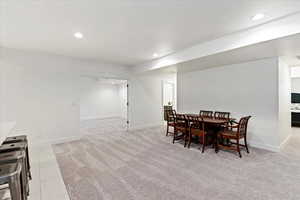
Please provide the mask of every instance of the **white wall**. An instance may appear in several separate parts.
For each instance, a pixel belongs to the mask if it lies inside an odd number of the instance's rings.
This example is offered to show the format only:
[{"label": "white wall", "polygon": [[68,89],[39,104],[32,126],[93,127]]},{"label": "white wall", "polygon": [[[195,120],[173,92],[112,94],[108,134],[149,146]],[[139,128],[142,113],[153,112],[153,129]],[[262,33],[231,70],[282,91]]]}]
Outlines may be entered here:
[{"label": "white wall", "polygon": [[5,108],[3,103],[2,103],[5,96],[4,91],[5,90],[4,85],[4,76],[5,78],[3,71],[3,67],[0,63],[0,143],[2,143],[5,139],[5,137],[12,131],[15,126],[15,121],[7,121],[5,117]]},{"label": "white wall", "polygon": [[75,138],[80,136],[79,129],[79,116],[80,82],[80,75],[96,75],[101,74],[118,76],[123,77],[128,76],[128,68],[109,64],[104,64],[58,56],[39,53],[25,52],[2,48],[0,58],[1,73],[4,78],[2,81],[3,89],[2,88],[3,97],[0,102],[5,109],[2,116],[2,120],[7,121],[17,121],[16,129],[21,130],[26,130],[31,142],[48,142],[62,140],[66,138]]},{"label": "white wall", "polygon": [[248,133],[249,142],[253,145],[273,150],[278,150],[279,145],[278,122],[278,62],[277,58],[268,59],[245,63],[214,68],[200,71],[188,72],[179,72],[177,78],[178,110],[181,112],[191,112],[198,113],[200,109],[227,111],[231,112],[233,117],[238,119],[243,116],[251,115],[252,117],[249,122],[249,128]]},{"label": "white wall", "polygon": [[120,107],[121,110],[119,111],[121,112],[120,117],[124,119],[127,119],[127,100],[128,102],[127,95],[127,83],[123,83],[125,84],[120,84],[119,87],[119,91]]},{"label": "white wall", "polygon": [[[4,107],[3,103],[1,103],[4,100],[2,100],[4,96],[4,78],[3,67],[0,63],[0,121],[1,122],[5,120],[4,113]],[[1,52],[0,50],[0,54],[1,56]]]},{"label": "white wall", "polygon": [[290,69],[283,59],[279,58],[278,61],[278,84],[279,96],[278,94],[279,100],[279,128],[280,144],[284,144],[291,134],[291,110],[290,112],[291,106],[291,80]]},{"label": "white wall", "polygon": [[292,81],[291,85],[293,85],[291,87],[292,93],[300,93],[300,77],[296,78],[292,78],[291,81]]},{"label": "white wall", "polygon": [[176,82],[176,75],[174,74],[159,72],[152,72],[146,73],[142,75],[141,74],[131,77],[129,84],[129,102],[130,128],[134,129],[139,128],[158,125],[162,125],[163,121],[162,108],[162,82],[165,80],[171,80]]},{"label": "white wall", "polygon": [[[290,97],[287,91],[289,87],[287,66],[280,60],[275,58],[190,72],[177,72],[177,83],[175,74],[165,73],[158,71],[135,75],[130,75],[130,69],[120,66],[99,63],[39,53],[25,52],[2,48],[0,56],[0,114],[0,121],[17,121],[16,130],[26,130],[31,142],[48,142],[80,137],[79,127],[80,113],[80,99],[84,93],[88,94],[84,101],[94,104],[95,103],[91,98],[97,94],[97,90],[111,87],[94,86],[88,80],[84,83],[80,80],[82,75],[101,76],[115,76],[124,79],[130,77],[129,84],[129,112],[130,128],[138,128],[162,124],[162,81],[170,80],[177,84],[177,106],[179,112],[193,112],[198,113],[200,109],[222,110],[231,112],[233,116],[237,118],[247,115],[252,115],[249,130],[249,141],[254,145],[265,148],[276,150],[289,133],[279,135],[279,130],[287,130],[288,119],[286,103]],[[99,115],[87,106],[82,111],[82,117],[97,116]],[[118,97],[118,101],[109,103],[116,105],[122,101],[120,96],[124,95],[121,88],[116,88],[114,95]],[[101,116],[115,115],[116,112],[124,114],[124,110],[116,109],[110,113],[106,112],[100,113]],[[102,96],[100,100],[108,101]],[[84,90],[89,87],[89,91]]]},{"label": "white wall", "polygon": [[[129,112],[130,128],[137,128],[162,124],[162,80],[176,80],[175,74],[155,73],[147,73],[143,75],[135,75],[131,76],[130,68],[108,64],[104,64],[82,60],[47,54],[31,52],[26,52],[3,48],[0,57],[1,75],[5,77],[1,81],[3,88],[2,92],[5,97],[1,99],[0,105],[5,108],[2,114],[2,120],[7,121],[17,121],[16,130],[26,130],[17,133],[23,133],[28,134],[31,142],[35,143],[44,142],[61,141],[65,139],[80,137],[79,127],[80,117],[80,100],[84,86],[80,80],[82,75],[94,77],[97,76],[119,77],[121,79],[129,79]],[[119,91],[119,95],[124,92]],[[125,114],[124,109],[121,113]]]},{"label": "white wall", "polygon": [[293,79],[294,78],[300,78],[300,66],[292,66],[294,67],[290,67],[291,78]]},{"label": "white wall", "polygon": [[114,85],[110,83],[101,83],[101,82],[86,78],[81,78],[81,82],[80,109],[80,120],[93,119],[105,118],[114,117],[121,117],[122,115],[121,106],[120,85]]}]

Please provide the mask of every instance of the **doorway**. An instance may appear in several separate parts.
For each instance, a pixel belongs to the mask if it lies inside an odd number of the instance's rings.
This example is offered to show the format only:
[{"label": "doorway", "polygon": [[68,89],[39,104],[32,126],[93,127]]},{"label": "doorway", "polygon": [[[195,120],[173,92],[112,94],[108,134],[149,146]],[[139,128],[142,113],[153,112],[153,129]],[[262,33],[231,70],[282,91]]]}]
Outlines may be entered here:
[{"label": "doorway", "polygon": [[107,133],[113,131],[128,131],[128,85],[127,80],[107,78],[86,77],[82,77],[81,81],[80,108],[80,127],[82,134],[96,134]]},{"label": "doorway", "polygon": [[171,109],[176,110],[177,107],[176,102],[176,81],[172,80],[163,80],[162,83],[162,106],[163,116],[163,120],[167,120],[164,118],[166,118],[165,113],[164,114],[166,108],[167,110]]}]

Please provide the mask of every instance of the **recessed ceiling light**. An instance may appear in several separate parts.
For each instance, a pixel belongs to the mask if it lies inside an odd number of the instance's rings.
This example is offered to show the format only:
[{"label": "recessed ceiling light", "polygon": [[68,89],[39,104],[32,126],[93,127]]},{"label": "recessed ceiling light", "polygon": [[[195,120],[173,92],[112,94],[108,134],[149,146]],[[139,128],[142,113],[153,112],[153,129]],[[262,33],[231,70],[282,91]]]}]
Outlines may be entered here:
[{"label": "recessed ceiling light", "polygon": [[252,18],[253,21],[259,20],[264,18],[266,16],[262,13],[258,13],[260,14],[257,14],[254,16]]},{"label": "recessed ceiling light", "polygon": [[74,32],[74,37],[78,39],[82,39],[83,38],[83,34],[80,32],[76,32],[75,34]]},{"label": "recessed ceiling light", "polygon": [[155,57],[158,57],[158,55],[159,54],[155,53],[154,52],[153,57],[157,58]]}]

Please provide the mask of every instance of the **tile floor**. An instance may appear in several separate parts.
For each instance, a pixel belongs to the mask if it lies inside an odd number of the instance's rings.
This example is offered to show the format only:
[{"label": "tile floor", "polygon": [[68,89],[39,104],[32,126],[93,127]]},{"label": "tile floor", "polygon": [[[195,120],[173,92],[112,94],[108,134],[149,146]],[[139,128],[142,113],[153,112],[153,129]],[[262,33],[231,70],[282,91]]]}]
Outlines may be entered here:
[{"label": "tile floor", "polygon": [[[52,148],[50,144],[46,145],[40,146],[30,146],[29,150],[30,152],[31,170],[33,179],[30,182],[30,195],[27,200],[70,200],[57,163],[55,155]],[[8,189],[4,190],[1,190],[0,195],[0,199],[10,200],[10,195]]]},{"label": "tile floor", "polygon": [[30,159],[31,161],[32,175],[33,179],[30,183],[30,189],[31,189],[30,193],[29,200],[70,200],[60,172],[53,150],[50,144],[42,147],[38,146],[33,147],[30,149],[31,155]]}]

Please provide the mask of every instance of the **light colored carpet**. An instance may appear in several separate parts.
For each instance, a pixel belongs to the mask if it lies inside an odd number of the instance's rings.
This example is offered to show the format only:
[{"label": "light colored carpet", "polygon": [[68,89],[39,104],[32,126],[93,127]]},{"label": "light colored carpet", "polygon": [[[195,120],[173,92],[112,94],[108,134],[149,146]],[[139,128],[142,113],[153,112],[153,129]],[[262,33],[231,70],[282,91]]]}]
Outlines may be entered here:
[{"label": "light colored carpet", "polygon": [[98,119],[84,120],[80,122],[80,129],[81,133],[86,134],[100,134],[105,133],[108,131],[123,131],[127,130],[127,128],[126,119],[123,118],[113,117],[112,118]]},{"label": "light colored carpet", "polygon": [[188,149],[179,144],[171,144],[171,137],[165,137],[165,133],[162,127],[148,129],[130,132],[118,131],[107,129],[96,135],[88,135],[79,141],[71,142],[54,146],[54,148],[61,171],[70,196],[71,200],[198,200],[274,200],[300,200],[300,137],[294,137],[284,152],[280,153],[274,153],[262,150],[251,148],[251,153],[242,152],[244,158],[240,159],[236,154],[220,151],[217,155],[211,147],[203,154],[198,150],[198,146]]}]

